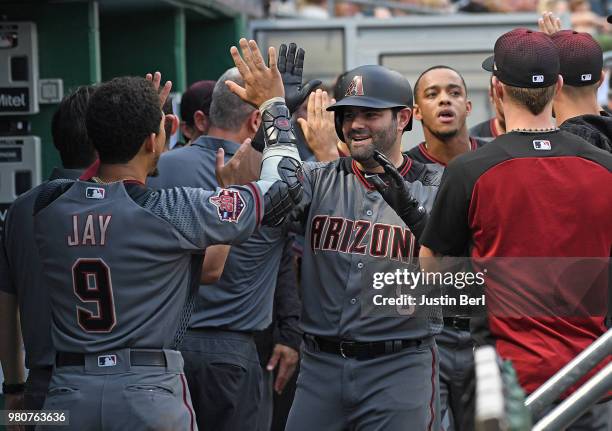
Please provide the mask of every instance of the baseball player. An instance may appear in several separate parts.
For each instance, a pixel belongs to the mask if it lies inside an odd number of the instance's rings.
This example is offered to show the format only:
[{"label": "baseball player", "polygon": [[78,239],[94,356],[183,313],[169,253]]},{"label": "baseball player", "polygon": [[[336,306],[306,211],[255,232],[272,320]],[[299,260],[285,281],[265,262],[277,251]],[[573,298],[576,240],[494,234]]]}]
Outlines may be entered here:
[{"label": "baseball player", "polygon": [[[491,276],[487,278],[488,331],[501,357],[512,361],[521,386],[530,394],[606,331],[603,313],[564,314],[556,313],[545,301],[550,298],[560,305],[582,285],[562,285],[567,267],[560,269],[557,258],[584,256],[608,258],[612,245],[612,156],[572,134],[556,129],[552,121],[553,98],[563,85],[559,72],[559,56],[555,45],[547,34],[526,29],[516,29],[501,36],[495,43],[494,56],[483,63],[483,67],[494,72],[494,90],[502,101],[508,132],[477,151],[459,155],[446,168],[440,189],[421,242],[420,256],[427,257],[442,255],[463,256],[467,253],[478,263],[485,259]],[[568,429],[606,430],[609,425],[609,402],[595,407]],[[573,313],[582,303],[594,299],[599,306],[606,293],[594,289],[592,298],[585,296],[571,303]],[[526,257],[545,257],[546,265],[537,264],[537,273],[530,277],[527,272],[534,260],[490,259]],[[589,274],[580,274],[582,284],[588,285]],[[421,261],[427,271],[431,258]],[[504,264],[521,266],[508,269]]]},{"label": "baseball player", "polygon": [[563,30],[550,35],[559,52],[561,73],[565,84],[555,97],[553,107],[557,123],[561,129],[577,135],[601,149],[612,152],[612,118],[607,112],[602,110],[597,100],[597,90],[605,78],[603,70],[603,56],[602,49],[598,42],[588,33],[580,33],[570,30]]},{"label": "baseball player", "polygon": [[[180,342],[190,317],[192,291],[198,283],[202,249],[211,244],[245,241],[260,224],[279,224],[301,192],[292,168],[299,158],[287,132],[276,127],[288,120],[288,113],[276,104],[264,105],[262,113],[276,119],[267,127],[277,132],[266,143],[260,180],[243,186],[210,191],[186,187],[152,191],[144,186],[145,177],[154,171],[165,143],[164,116],[160,108],[172,85],[164,86],[161,102],[153,84],[142,78],[117,78],[99,86],[90,101],[87,111],[87,132],[99,155],[100,163],[97,173],[90,181],[54,181],[43,187],[35,203],[35,233],[51,301],[53,343],[57,351],[54,369],[44,408],[48,410],[70,410],[70,424],[57,429],[174,429],[197,429],[183,370],[183,360],[176,347]],[[157,73],[153,81],[158,83],[162,77]]]},{"label": "baseball player", "polygon": [[[54,350],[51,340],[48,292],[41,283],[42,270],[34,237],[32,212],[36,197],[43,186],[38,186],[16,199],[8,210],[4,232],[0,242],[0,301],[3,310],[0,314],[0,327],[14,329],[0,339],[0,358],[5,376],[3,392],[7,398],[6,408],[22,407],[29,410],[40,410],[43,406],[54,362]],[[95,151],[87,136],[85,121],[85,111],[95,87],[85,86],[79,88],[62,100],[52,118],[52,130],[53,142],[61,157],[63,168],[54,168],[48,180],[62,178],[77,179],[81,172],[95,160]],[[26,352],[25,364],[29,371],[25,387],[23,383],[23,363],[21,341],[17,334],[20,327]],[[23,403],[13,403],[12,399],[23,397]],[[19,314],[20,324],[16,321]]]},{"label": "baseball player", "polygon": [[[472,105],[468,99],[467,90],[463,77],[455,70],[447,66],[440,65],[428,69],[421,74],[415,84],[415,96],[414,117],[422,123],[425,141],[416,146],[406,153],[410,157],[423,163],[434,164],[444,167],[457,155],[476,150],[484,143],[469,136],[466,121],[471,111]],[[461,429],[463,410],[461,399],[466,383],[467,375],[473,363],[473,346],[470,333],[470,318],[449,316],[444,318],[444,329],[436,338],[440,354],[440,388],[441,408],[444,430]]]},{"label": "baseball player", "polygon": [[213,89],[216,81],[206,80],[194,82],[184,93],[181,98],[180,109],[181,120],[180,124],[181,132],[186,139],[186,143],[176,144],[179,148],[197,139],[199,136],[206,135],[210,126],[209,115]]},{"label": "baseball player", "polygon": [[[401,154],[401,136],[411,125],[412,92],[409,83],[398,73],[379,66],[361,66],[349,72],[344,79],[343,97],[328,109],[334,110],[338,136],[347,142],[352,156],[327,163],[304,163],[304,197],[296,223],[306,234],[302,273],[303,299],[302,327],[305,332],[305,344],[294,402],[286,426],[288,430],[323,430],[366,429],[371,430],[438,429],[439,396],[437,386],[438,355],[433,337],[442,327],[440,317],[425,318],[361,316],[363,292],[371,291],[373,272],[393,272],[411,260],[416,241],[409,227],[383,199],[372,183],[373,177],[386,178],[383,168],[372,158],[376,149],[387,157],[414,191],[419,202],[410,213],[422,214],[420,206],[429,207],[433,200],[439,173]],[[260,54],[254,41],[243,40],[241,46],[251,48],[242,59],[234,47],[231,52],[247,88],[270,85],[262,78]],[[234,92],[249,102],[245,89],[233,83],[228,83]],[[281,81],[278,75],[266,79],[275,82]]]},{"label": "baseball player", "polygon": [[[266,329],[271,324],[274,293],[284,243],[287,239],[287,228],[271,226],[258,229],[247,241],[228,250],[227,261],[218,281],[200,287],[187,333],[180,347],[185,361],[185,372],[200,429],[227,430],[245,429],[256,422],[262,390],[262,372],[252,332]],[[253,138],[261,123],[261,112],[228,90],[225,81],[243,83],[236,68],[231,68],[220,77],[213,91],[209,120],[210,124],[208,135],[199,137],[188,147],[165,154],[159,159],[160,175],[149,180],[149,185],[156,188],[180,186],[202,187],[208,189],[216,188],[215,165],[218,151],[223,151],[226,160],[238,153],[241,142]],[[288,52],[281,47],[279,61],[284,66],[289,59],[292,65],[296,56],[295,43]],[[283,366],[289,356],[294,362],[296,354],[287,346],[281,348],[281,362]],[[309,93],[297,94],[303,100]],[[250,154],[260,160],[259,153]],[[243,159],[241,169],[248,162]],[[286,73],[293,74],[292,66]],[[301,68],[299,81],[301,85]]]}]

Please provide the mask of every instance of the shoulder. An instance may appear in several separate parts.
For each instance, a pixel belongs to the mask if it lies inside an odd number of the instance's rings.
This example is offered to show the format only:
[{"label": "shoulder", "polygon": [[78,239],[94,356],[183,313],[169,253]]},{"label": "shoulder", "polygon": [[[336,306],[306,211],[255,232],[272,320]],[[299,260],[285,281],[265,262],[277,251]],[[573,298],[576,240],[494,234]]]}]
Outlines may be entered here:
[{"label": "shoulder", "polygon": [[411,164],[410,168],[404,177],[408,182],[413,182],[418,181],[427,186],[432,186],[436,187],[440,185],[441,180],[444,170],[443,166],[436,164],[428,164],[422,163],[416,160],[411,160]]},{"label": "shoulder", "polygon": [[[306,175],[318,175],[326,172],[342,170],[347,163],[348,158],[340,158],[335,160],[327,162],[307,161],[302,163],[302,169]],[[350,162],[348,165],[350,166]]]},{"label": "shoulder", "polygon": [[36,198],[34,206],[34,215],[50,205],[53,202],[70,189],[75,182],[75,180],[63,179],[57,179],[48,182],[41,185]]}]

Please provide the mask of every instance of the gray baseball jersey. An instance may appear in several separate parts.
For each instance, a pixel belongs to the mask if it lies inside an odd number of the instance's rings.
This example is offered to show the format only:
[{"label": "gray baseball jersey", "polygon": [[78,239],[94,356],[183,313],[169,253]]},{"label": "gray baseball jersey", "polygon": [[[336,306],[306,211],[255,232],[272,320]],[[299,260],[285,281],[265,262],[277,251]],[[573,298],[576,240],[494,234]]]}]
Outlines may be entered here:
[{"label": "gray baseball jersey", "polygon": [[[27,192],[16,199],[8,210],[5,222],[5,227],[0,248],[0,290],[17,295],[19,307],[21,328],[26,355],[25,362],[28,369],[52,366],[54,362],[54,350],[51,340],[49,298],[48,291],[41,281],[42,270],[34,235],[33,219],[32,215],[35,200],[43,184]],[[67,178],[76,179],[81,173],[77,170],[55,168],[49,179]]]},{"label": "gray baseball jersey", "polygon": [[[302,264],[302,278],[303,302],[302,325],[304,332],[318,336],[365,342],[395,339],[413,339],[426,337],[439,332],[442,326],[441,316],[435,315],[428,319],[403,317],[362,316],[362,293],[372,290],[373,272],[394,272],[414,262],[417,246],[414,236],[395,212],[369,182],[352,158],[342,158],[329,163],[304,163],[304,198],[302,207],[296,213],[296,219],[305,232],[305,243]],[[399,171],[411,185],[411,193],[427,209],[431,209],[441,176],[439,168],[429,167],[406,157]]]},{"label": "gray baseball jersey", "polygon": [[49,287],[53,320],[52,331],[54,345],[58,351],[93,353],[126,347],[137,348],[173,348],[180,319],[188,315],[184,310],[191,287],[199,278],[201,250],[210,245],[221,243],[237,243],[248,238],[256,227],[263,210],[258,186],[252,183],[246,186],[213,191],[191,188],[180,188],[152,191],[136,183],[101,184],[77,181],[60,183],[54,182],[40,194],[35,207],[35,232],[44,269],[43,280]]},{"label": "gray baseball jersey", "polygon": [[[232,247],[226,261],[225,268],[219,281],[213,284],[200,287],[190,324],[190,328],[223,328],[231,330],[248,332],[265,329],[271,322],[274,291],[286,232],[281,228],[262,226],[246,241],[237,246]],[[203,135],[189,146],[166,153],[161,157],[158,166],[160,176],[148,179],[148,186],[156,188],[163,188],[177,186],[200,187],[211,189],[217,186],[215,171],[216,151],[223,147],[227,162],[239,148],[239,144],[230,141]]]}]

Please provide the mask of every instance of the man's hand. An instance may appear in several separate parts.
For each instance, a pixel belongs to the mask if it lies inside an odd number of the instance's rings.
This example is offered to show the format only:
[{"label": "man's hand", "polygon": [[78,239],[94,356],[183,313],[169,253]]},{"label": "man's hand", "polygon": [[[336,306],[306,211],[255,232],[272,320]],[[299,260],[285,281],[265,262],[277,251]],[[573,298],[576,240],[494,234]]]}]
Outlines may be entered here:
[{"label": "man's hand", "polygon": [[308,101],[307,112],[307,119],[298,118],[297,121],[302,130],[308,146],[315,156],[318,161],[331,161],[337,159],[339,155],[336,144],[338,140],[334,123],[334,112],[325,109],[336,101],[329,98],[327,92],[317,89],[316,92],[310,94]]},{"label": "man's hand", "polygon": [[304,57],[306,52],[301,48],[298,49],[296,43],[290,43],[288,49],[285,44],[281,44],[279,49],[278,68],[281,75],[284,86],[286,105],[291,113],[295,112],[314,89],[321,84],[321,80],[312,80],[302,86]]},{"label": "man's hand", "polygon": [[220,187],[227,187],[231,185],[243,185],[258,179],[260,174],[261,154],[254,150],[251,145],[251,140],[247,138],[226,165],[224,151],[221,147],[217,152],[215,171],[217,180]]},{"label": "man's hand", "polygon": [[375,149],[373,157],[383,168],[385,172],[390,178],[389,184],[386,183],[376,175],[367,177],[370,182],[373,183],[376,188],[390,207],[398,214],[410,229],[418,240],[424,228],[427,217],[426,211],[410,193],[410,187],[393,164],[379,151]]},{"label": "man's hand", "polygon": [[299,357],[299,355],[297,351],[287,346],[280,344],[276,344],[271,357],[267,365],[267,370],[271,372],[278,366],[278,370],[274,385],[274,389],[278,394],[282,393],[288,381],[294,373]]},{"label": "man's hand", "polygon": [[278,69],[276,53],[274,47],[268,48],[269,68],[265,63],[257,44],[254,40],[247,40],[242,38],[239,42],[242,53],[242,57],[236,47],[232,46],[230,50],[233,60],[241,75],[244,81],[244,87],[241,86],[234,82],[228,80],[225,83],[232,92],[246,102],[258,107],[268,100],[276,97],[280,97],[284,98],[285,94],[281,75]]},{"label": "man's hand", "polygon": [[552,12],[544,12],[541,18],[538,19],[538,26],[540,31],[545,33],[551,35],[561,30],[561,22],[559,18],[554,16]]},{"label": "man's hand", "polygon": [[[24,403],[24,396],[23,392],[18,394],[4,394],[5,399],[4,408],[6,410],[22,410],[25,408]],[[6,427],[7,431],[24,431],[26,426],[21,425],[11,425]]]},{"label": "man's hand", "polygon": [[154,74],[148,73],[145,75],[145,79],[152,82],[155,89],[159,93],[160,103],[160,108],[162,108],[166,101],[170,93],[172,86],[172,81],[166,81],[161,91],[159,90],[161,83],[161,73],[157,71]]}]

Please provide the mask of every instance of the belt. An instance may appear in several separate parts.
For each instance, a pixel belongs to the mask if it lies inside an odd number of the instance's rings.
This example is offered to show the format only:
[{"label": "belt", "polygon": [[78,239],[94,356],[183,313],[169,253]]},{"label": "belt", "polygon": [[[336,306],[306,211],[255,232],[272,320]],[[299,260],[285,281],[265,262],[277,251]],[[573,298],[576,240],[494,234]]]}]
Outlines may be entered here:
[{"label": "belt", "polygon": [[307,345],[311,346],[314,350],[339,355],[346,359],[349,358],[354,358],[358,360],[362,360],[371,359],[380,356],[396,353],[410,347],[418,347],[429,339],[391,340],[376,342],[359,342],[343,340],[332,340],[311,335],[305,334],[304,338]]},{"label": "belt", "polygon": [[445,327],[450,328],[454,328],[458,330],[465,331],[470,331],[470,317],[444,317],[444,323]]},{"label": "belt", "polygon": [[[167,364],[165,355],[163,350],[130,350],[130,362],[132,366],[153,366],[166,367]],[[57,352],[56,357],[56,367],[71,366],[81,366],[85,365],[85,358],[86,354],[80,353],[66,352]],[[98,356],[98,361],[115,356],[111,353],[101,353],[97,354],[87,354],[88,355]]]}]

